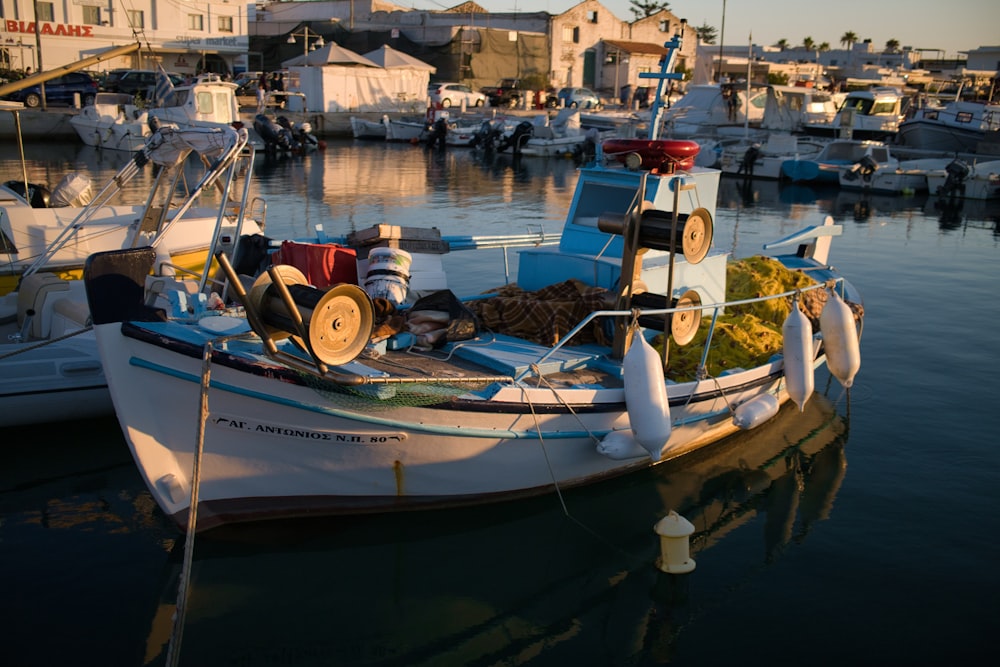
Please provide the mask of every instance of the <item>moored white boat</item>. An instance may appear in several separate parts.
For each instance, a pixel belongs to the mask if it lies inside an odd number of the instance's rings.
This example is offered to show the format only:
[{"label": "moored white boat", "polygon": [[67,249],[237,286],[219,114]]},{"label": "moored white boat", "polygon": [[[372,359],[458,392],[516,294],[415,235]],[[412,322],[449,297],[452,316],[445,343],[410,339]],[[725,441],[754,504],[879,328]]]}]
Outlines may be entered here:
[{"label": "moored white boat", "polygon": [[985,139],[988,134],[1000,131],[1000,105],[977,102],[955,100],[940,106],[929,106],[918,109],[909,117],[900,123],[896,139],[898,145],[921,150],[930,150],[957,153],[975,153],[979,143]]},{"label": "moored white boat", "polygon": [[[151,122],[168,123],[183,129],[197,127],[214,128],[241,124],[235,84],[221,80],[217,75],[202,75],[188,85],[174,87],[171,92],[154,107],[144,108],[136,105],[130,96],[112,93],[98,93],[94,104],[83,108],[80,113],[71,117],[69,122],[86,145],[115,150],[136,151],[141,149],[152,133]],[[252,143],[257,144],[256,137],[251,137]]]},{"label": "moored white boat", "polygon": [[[200,129],[183,131],[166,128],[155,135],[140,155],[161,167],[154,190],[146,207],[109,206],[103,194],[86,206],[76,208],[77,215],[66,226],[50,228],[50,245],[32,256],[33,262],[18,275],[16,289],[0,298],[0,426],[59,421],[112,414],[113,409],[91,324],[91,315],[83,281],[65,279],[70,276],[65,247],[82,254],[88,247],[116,253],[135,244],[155,244],[156,272],[172,275],[182,269],[202,269],[214,232],[219,231],[222,250],[231,251],[234,238],[242,231],[259,234],[261,228],[248,217],[239,225],[229,219],[233,206],[246,207],[246,189],[235,200],[220,196],[220,205],[210,213],[206,207],[191,206],[207,185],[213,184],[238,160],[253,160],[241,155],[247,132],[228,129],[228,135],[241,141],[224,143],[220,131]],[[188,197],[156,197],[167,189],[175,193],[182,160],[195,147],[207,158],[219,158]],[[110,197],[138,172],[133,161],[115,176],[103,192]],[[180,312],[201,302],[193,295],[174,295],[174,305]],[[199,258],[182,268],[176,262],[192,252]],[[171,210],[170,218],[159,218],[155,212]],[[3,213],[18,212],[30,212],[8,206]],[[233,188],[226,182],[226,193]]]},{"label": "moored white boat", "polygon": [[883,194],[908,195],[928,191],[928,174],[944,170],[950,159],[946,158],[923,158],[919,159],[899,161],[895,167],[885,167],[873,161],[863,160],[849,168],[841,169],[839,176],[839,183],[842,188]]},{"label": "moored white boat", "polygon": [[[231,521],[307,514],[384,511],[494,502],[592,483],[688,454],[737,431],[764,423],[790,398],[802,407],[812,393],[814,368],[824,365],[847,387],[859,368],[857,316],[841,297],[859,304],[857,292],[827,263],[830,244],[840,230],[831,220],[764,247],[794,247],[796,252],[775,260],[757,259],[788,276],[789,286],[745,299],[727,293],[728,255],[712,251],[711,230],[720,172],[701,168],[673,168],[694,156],[686,154],[650,170],[640,169],[642,155],[620,167],[600,160],[582,169],[558,247],[534,247],[521,251],[516,285],[457,301],[449,289],[433,293],[429,304],[377,297],[379,311],[402,316],[395,329],[376,331],[372,297],[355,284],[339,283],[327,291],[312,288],[293,267],[274,267],[244,293],[242,278],[228,270],[229,285],[243,305],[207,322],[186,318],[147,323],[129,316],[136,303],[89,290],[99,345],[119,421],[142,476],[161,509],[180,524],[200,529]],[[724,328],[749,326],[747,309],[756,311],[775,346],[736,360],[729,355]],[[131,256],[96,255],[90,259],[104,278],[140,271],[148,253],[138,248]],[[666,376],[654,345],[670,347]],[[654,132],[644,150],[662,153]],[[385,241],[400,240],[399,227],[389,227]],[[464,285],[462,276],[450,276],[448,286]],[[397,270],[381,274],[401,285]],[[669,56],[660,82],[671,76]],[[799,309],[806,306],[820,333]],[[413,339],[426,353],[414,354]]]},{"label": "moored white boat", "polygon": [[862,140],[837,139],[828,143],[817,153],[811,157],[800,156],[785,160],[781,165],[782,178],[795,182],[813,182],[835,184],[840,182],[841,171],[857,167],[862,177],[871,173],[880,168],[896,169],[900,161],[892,155],[889,146],[883,142]]},{"label": "moored white boat", "polygon": [[996,160],[970,163],[960,159],[956,159],[949,162],[945,169],[927,172],[928,189],[931,193],[944,198],[958,198],[983,200],[1000,198],[1000,160]]},{"label": "moored white boat", "polygon": [[848,139],[881,141],[894,137],[909,108],[910,100],[901,90],[887,86],[849,92],[841,104],[832,122],[812,121],[803,123],[802,130],[808,134],[830,138],[838,137]]},{"label": "moored white boat", "polygon": [[781,166],[784,162],[791,159],[809,159],[816,156],[825,146],[827,142],[821,139],[805,136],[780,133],[771,133],[763,143],[755,142],[741,142],[724,147],[721,154],[719,168],[726,174],[751,178],[776,180],[782,178]]}]

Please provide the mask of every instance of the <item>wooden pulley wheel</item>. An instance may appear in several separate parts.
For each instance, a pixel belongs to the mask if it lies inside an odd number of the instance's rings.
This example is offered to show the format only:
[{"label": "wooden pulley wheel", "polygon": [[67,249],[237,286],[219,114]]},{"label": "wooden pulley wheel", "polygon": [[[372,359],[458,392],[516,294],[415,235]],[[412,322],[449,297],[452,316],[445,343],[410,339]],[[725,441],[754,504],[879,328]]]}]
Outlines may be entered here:
[{"label": "wooden pulley wheel", "polygon": [[[683,346],[691,342],[697,333],[702,319],[702,311],[698,309],[671,313],[670,323],[671,335],[676,344]],[[674,301],[673,307],[680,308],[701,306],[701,300],[696,290],[688,290]]]},{"label": "wooden pulley wheel", "polygon": [[374,308],[370,297],[363,289],[356,285],[344,283],[330,288],[313,308],[308,325],[308,341],[310,349],[317,359],[330,366],[342,365],[355,359],[363,350],[370,340],[374,326]]},{"label": "wooden pulley wheel", "polygon": [[681,239],[682,253],[688,263],[696,264],[702,261],[707,255],[711,247],[713,238],[713,220],[710,212],[704,208],[697,208],[689,214],[683,224]]}]

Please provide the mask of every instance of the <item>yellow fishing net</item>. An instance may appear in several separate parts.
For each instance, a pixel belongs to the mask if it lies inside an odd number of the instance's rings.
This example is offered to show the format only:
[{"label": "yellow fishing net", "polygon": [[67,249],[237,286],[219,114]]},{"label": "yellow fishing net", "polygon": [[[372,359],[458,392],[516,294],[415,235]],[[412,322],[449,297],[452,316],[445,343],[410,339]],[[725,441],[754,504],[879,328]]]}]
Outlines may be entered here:
[{"label": "yellow fishing net", "polygon": [[[725,313],[718,318],[706,362],[707,374],[714,377],[728,370],[753,367],[767,362],[771,356],[782,352],[782,324],[790,311],[792,302],[790,298],[769,300],[727,308]],[[815,283],[804,274],[789,270],[777,260],[762,256],[757,256],[728,262],[726,301],[735,301],[795,290]],[[694,379],[702,360],[704,346],[711,322],[711,313],[707,313],[695,338],[682,348],[671,342],[669,351],[667,377],[677,383]],[[825,301],[825,290],[813,290],[802,297]],[[653,344],[662,356],[663,335],[654,338]],[[807,305],[807,317],[813,309]]]}]

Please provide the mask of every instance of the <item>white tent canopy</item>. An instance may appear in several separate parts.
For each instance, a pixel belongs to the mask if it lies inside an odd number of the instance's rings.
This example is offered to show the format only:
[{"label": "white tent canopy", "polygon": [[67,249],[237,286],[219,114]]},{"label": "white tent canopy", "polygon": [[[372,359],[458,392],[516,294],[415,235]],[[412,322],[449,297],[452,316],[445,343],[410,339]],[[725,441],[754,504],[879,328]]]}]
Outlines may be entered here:
[{"label": "white tent canopy", "polygon": [[413,57],[386,46],[370,53],[371,59],[331,42],[308,54],[287,60],[282,63],[289,71],[288,91],[303,93],[304,97],[293,96],[288,98],[289,111],[343,112],[366,111],[403,111],[420,112],[426,109],[429,77],[437,69]]},{"label": "white tent canopy", "polygon": [[328,42],[323,46],[307,54],[286,60],[282,62],[283,67],[304,66],[319,66],[331,64],[364,66],[376,68],[380,65],[357,53],[340,46],[333,42]]},{"label": "white tent canopy", "polygon": [[388,45],[383,46],[362,56],[386,69],[412,69],[422,71],[426,71],[430,74],[436,73],[436,67],[422,61],[415,57],[395,49]]}]

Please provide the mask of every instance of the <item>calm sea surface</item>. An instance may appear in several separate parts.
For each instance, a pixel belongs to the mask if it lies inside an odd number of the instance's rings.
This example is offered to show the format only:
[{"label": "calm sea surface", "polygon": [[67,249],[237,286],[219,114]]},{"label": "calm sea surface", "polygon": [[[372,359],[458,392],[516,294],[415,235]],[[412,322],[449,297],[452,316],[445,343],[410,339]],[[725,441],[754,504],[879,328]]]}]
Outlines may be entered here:
[{"label": "calm sea surface", "polygon": [[[179,648],[181,665],[941,665],[995,664],[994,636],[1000,627],[1000,460],[995,424],[1000,372],[1000,201],[942,208],[933,197],[887,198],[723,180],[716,222],[715,247],[742,255],[829,214],[845,227],[830,257],[866,296],[861,371],[849,395],[821,375],[802,421],[786,409],[770,424],[687,460],[579,492],[552,497],[484,509],[374,517],[311,520],[223,529],[196,538],[190,597]],[[3,430],[0,452],[0,559],[4,602],[0,609],[0,664],[11,667],[164,665],[172,636],[184,543],[144,488],[113,418]],[[433,153],[416,146],[331,141],[326,153],[256,164],[256,189],[268,201],[267,232],[273,238],[308,235],[318,224],[335,236],[380,223],[439,227],[444,234],[499,234],[535,229],[558,231],[577,178],[572,161],[478,157],[462,148]],[[64,143],[28,142],[29,179],[54,185],[69,169],[110,176],[127,156]],[[696,526],[690,549],[697,568],[688,575],[664,575],[655,565],[659,547],[652,525],[673,508]],[[492,284],[483,263],[464,261],[455,289]],[[15,146],[0,146],[0,180],[21,177]],[[128,187],[140,198],[150,185],[145,174]]]}]

